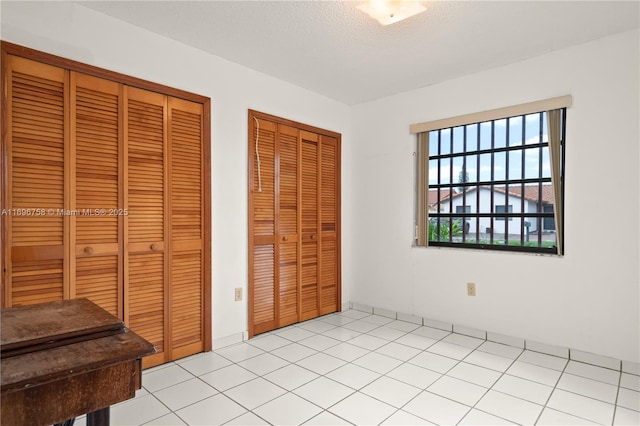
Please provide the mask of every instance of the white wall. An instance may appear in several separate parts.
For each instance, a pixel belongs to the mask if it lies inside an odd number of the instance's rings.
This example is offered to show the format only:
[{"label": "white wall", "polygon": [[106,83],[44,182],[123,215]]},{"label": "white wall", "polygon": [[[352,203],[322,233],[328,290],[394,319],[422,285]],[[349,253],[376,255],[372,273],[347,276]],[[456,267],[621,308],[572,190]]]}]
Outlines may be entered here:
[{"label": "white wall", "polygon": [[[213,306],[213,341],[247,331],[247,302],[234,302],[234,287],[242,287],[247,295],[247,125],[249,108],[338,132],[343,135],[343,163],[350,163],[350,109],[345,105],[224,60],[77,5],[60,2],[1,2],[2,39],[11,42],[100,67],[207,96],[212,99],[212,158]],[[348,243],[343,243],[343,299],[348,302],[349,274]],[[342,185],[349,186],[350,170],[345,166]],[[351,204],[346,197],[342,204],[346,210]],[[342,227],[349,228],[349,221],[345,215]]]},{"label": "white wall", "polygon": [[[546,55],[353,107],[353,150],[359,154],[351,160],[353,183],[353,217],[349,236],[353,241],[351,300],[355,302],[609,356],[635,362],[640,361],[639,192],[639,32],[635,30]],[[408,133],[411,124],[569,94],[573,96],[573,106],[567,113],[565,257],[436,248],[412,248],[413,229],[415,138]],[[477,297],[466,297],[466,285],[470,281],[477,283]]]}]

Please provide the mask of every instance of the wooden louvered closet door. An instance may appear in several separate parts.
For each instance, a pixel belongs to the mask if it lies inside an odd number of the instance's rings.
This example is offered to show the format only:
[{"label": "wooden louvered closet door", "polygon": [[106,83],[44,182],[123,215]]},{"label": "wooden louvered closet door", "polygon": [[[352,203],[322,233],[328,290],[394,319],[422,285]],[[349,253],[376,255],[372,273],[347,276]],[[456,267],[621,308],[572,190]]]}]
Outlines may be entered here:
[{"label": "wooden louvered closet door", "polygon": [[3,306],[30,304],[59,300],[68,296],[68,266],[65,262],[65,248],[69,243],[69,217],[61,213],[68,207],[65,177],[69,172],[65,160],[69,154],[65,141],[68,135],[68,117],[66,110],[68,103],[68,71],[17,57],[8,57],[5,62],[6,100],[5,118],[12,124],[7,126],[4,150],[7,161],[5,174],[6,178],[2,216],[6,231],[3,252],[5,269],[3,295]]},{"label": "wooden louvered closet door", "polygon": [[302,202],[301,206],[302,214],[302,266],[301,297],[302,302],[301,311],[301,319],[305,320],[319,316],[319,289],[318,285],[319,259],[318,253],[319,245],[318,231],[319,203],[318,161],[319,155],[319,134],[303,131],[301,140],[302,144]]},{"label": "wooden louvered closet door", "polygon": [[2,94],[2,123],[5,129],[2,140],[2,209],[2,279],[1,306],[8,307],[80,297],[86,297],[125,321],[126,325],[156,346],[157,354],[142,360],[147,367],[211,349],[211,291],[209,99],[127,77],[123,78],[149,90],[119,82],[120,75],[2,42],[2,78],[5,90]]},{"label": "wooden louvered closet door", "polygon": [[[255,172],[253,176],[253,241],[250,254],[254,267],[252,276],[253,290],[250,296],[250,303],[253,307],[253,329],[258,333],[295,323],[300,320],[300,293],[298,284],[300,280],[300,252],[299,234],[300,212],[299,208],[300,186],[299,130],[295,128],[261,120],[257,124],[258,143],[254,144]],[[261,161],[259,174],[257,163],[258,156]]]},{"label": "wooden louvered closet door", "polygon": [[250,110],[249,120],[249,336],[340,310],[339,178],[339,135]]},{"label": "wooden louvered closet door", "polygon": [[165,155],[166,149],[166,97],[160,94],[133,88],[126,88],[125,153],[125,204],[129,210],[125,219],[125,260],[124,264],[125,296],[125,321],[130,328],[154,345],[158,353],[146,359],[146,363],[155,364],[155,359],[165,358],[167,321],[166,314],[168,292],[166,288],[167,261],[165,253],[166,229],[165,225],[166,187],[165,179],[167,167]]},{"label": "wooden louvered closet door", "polygon": [[249,281],[254,285],[249,293],[249,310],[251,329],[255,334],[277,328],[277,313],[279,304],[276,269],[276,234],[275,155],[276,149],[277,127],[275,123],[260,120],[252,127],[253,133],[249,149],[253,163],[250,169],[250,197],[249,220],[251,228],[250,233],[249,262],[256,266],[249,271]]},{"label": "wooden louvered closet door", "polygon": [[278,284],[276,293],[279,300],[278,309],[278,327],[282,327],[299,321],[300,294],[298,284],[300,279],[299,210],[300,171],[299,156],[299,129],[279,124],[278,129],[277,150],[278,154],[277,173],[278,200],[276,213],[278,233],[277,234],[278,242],[276,251]]},{"label": "wooden louvered closet door", "polygon": [[119,318],[123,318],[122,230],[123,226],[123,198],[121,194],[121,171],[120,154],[122,98],[122,85],[101,79],[73,72],[71,76],[71,115],[70,172],[71,176],[70,209],[74,214],[70,215],[71,243],[70,269],[72,273],[71,298],[86,297]]},{"label": "wooden louvered closet door", "polygon": [[320,245],[319,252],[320,259],[319,280],[319,307],[321,316],[335,311],[340,299],[339,272],[339,222],[340,200],[335,194],[339,194],[340,170],[339,145],[338,141],[335,137],[322,135],[321,140],[321,151],[319,157],[319,165],[320,169],[319,176],[320,194],[319,201],[320,205],[319,224]]},{"label": "wooden louvered closet door", "polygon": [[204,279],[205,273],[205,213],[203,208],[205,196],[203,182],[205,178],[203,131],[204,112],[201,104],[173,98],[168,98],[169,127],[168,131],[169,191],[171,195],[169,200],[170,224],[168,239],[170,250],[169,304],[171,312],[170,330],[171,352],[170,359],[175,359],[204,350],[206,328],[203,319],[206,315]]}]

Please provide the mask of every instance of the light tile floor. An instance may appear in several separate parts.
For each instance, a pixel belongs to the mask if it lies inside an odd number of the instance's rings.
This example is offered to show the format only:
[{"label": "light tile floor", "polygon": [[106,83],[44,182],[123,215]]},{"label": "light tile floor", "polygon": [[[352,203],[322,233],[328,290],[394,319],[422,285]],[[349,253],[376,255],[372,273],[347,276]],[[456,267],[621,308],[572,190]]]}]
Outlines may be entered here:
[{"label": "light tile floor", "polygon": [[[111,408],[112,425],[379,425],[505,425],[509,424],[566,425],[598,424],[611,425],[640,425],[640,377],[552,356],[357,311],[351,310],[319,318],[261,335],[247,342],[186,358],[144,371],[142,385],[135,398]],[[82,417],[75,424],[85,425]]]}]

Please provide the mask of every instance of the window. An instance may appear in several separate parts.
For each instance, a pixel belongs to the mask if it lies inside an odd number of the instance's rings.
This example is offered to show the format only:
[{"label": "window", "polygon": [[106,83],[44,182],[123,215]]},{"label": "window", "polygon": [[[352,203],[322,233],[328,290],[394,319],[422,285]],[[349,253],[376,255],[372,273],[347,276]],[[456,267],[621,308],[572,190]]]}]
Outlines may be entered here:
[{"label": "window", "polygon": [[[506,216],[502,217],[498,215],[509,212],[507,213],[513,213],[513,205],[509,204],[511,205],[508,205],[508,210],[505,210],[505,205],[497,205],[495,206],[496,220],[499,220],[504,221],[506,218]],[[514,220],[512,219],[514,218],[510,217],[508,219],[509,221]]]},{"label": "window", "polygon": [[[488,119],[474,122],[480,115],[468,116],[417,125],[423,128],[418,132],[418,196],[417,239],[418,245],[440,246],[562,254],[564,154],[566,109],[570,104],[570,96],[552,100],[562,99],[561,107],[547,110],[538,103],[526,104],[523,112],[520,106],[483,113]],[[438,194],[431,199],[439,200],[426,207],[428,192]],[[514,111],[522,112],[516,115],[508,115]]]},{"label": "window", "polygon": [[[555,224],[553,218],[547,217],[544,218],[543,224],[544,230],[555,231]],[[544,212],[549,213],[553,213],[553,204],[545,204],[543,207]]]}]

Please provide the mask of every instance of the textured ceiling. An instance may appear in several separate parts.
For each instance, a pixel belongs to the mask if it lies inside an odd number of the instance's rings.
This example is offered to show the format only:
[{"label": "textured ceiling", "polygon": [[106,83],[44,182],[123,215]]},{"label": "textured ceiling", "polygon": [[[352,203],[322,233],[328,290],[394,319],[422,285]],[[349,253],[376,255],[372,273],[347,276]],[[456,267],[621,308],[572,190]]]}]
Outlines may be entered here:
[{"label": "textured ceiling", "polygon": [[539,55],[555,50],[639,27],[640,2],[636,1],[422,1],[428,11],[404,21],[384,27],[357,9],[358,1],[76,1],[82,5],[242,65],[350,105],[364,102]]}]

